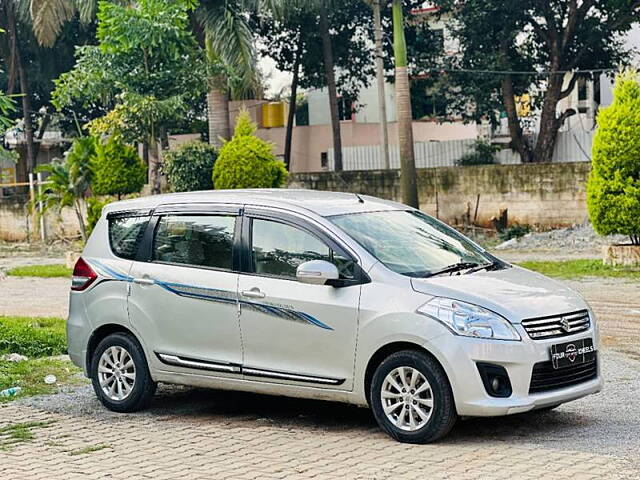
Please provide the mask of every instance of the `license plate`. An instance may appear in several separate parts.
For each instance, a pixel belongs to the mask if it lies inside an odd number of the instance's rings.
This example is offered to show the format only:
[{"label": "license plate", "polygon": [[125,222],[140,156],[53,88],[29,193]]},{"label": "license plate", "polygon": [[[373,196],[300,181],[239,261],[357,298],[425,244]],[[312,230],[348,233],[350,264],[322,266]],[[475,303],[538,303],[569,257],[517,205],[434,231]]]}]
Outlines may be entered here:
[{"label": "license plate", "polygon": [[593,338],[586,338],[583,339],[551,346],[551,357],[553,368],[556,369],[584,363],[591,361],[595,358],[595,354],[596,350],[593,344]]}]

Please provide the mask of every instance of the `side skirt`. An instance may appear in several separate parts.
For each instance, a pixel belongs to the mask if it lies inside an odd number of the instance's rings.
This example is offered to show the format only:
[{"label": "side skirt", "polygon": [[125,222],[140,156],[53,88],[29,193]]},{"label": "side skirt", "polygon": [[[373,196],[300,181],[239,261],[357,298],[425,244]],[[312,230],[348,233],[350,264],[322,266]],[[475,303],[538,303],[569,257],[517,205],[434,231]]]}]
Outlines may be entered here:
[{"label": "side skirt", "polygon": [[156,355],[161,362],[166,364],[185,368],[238,374],[239,375],[295,381],[309,383],[338,386],[344,383],[345,379],[341,379],[313,376],[294,373],[268,370],[246,367],[241,365],[213,362],[182,357],[176,355],[156,352]]}]

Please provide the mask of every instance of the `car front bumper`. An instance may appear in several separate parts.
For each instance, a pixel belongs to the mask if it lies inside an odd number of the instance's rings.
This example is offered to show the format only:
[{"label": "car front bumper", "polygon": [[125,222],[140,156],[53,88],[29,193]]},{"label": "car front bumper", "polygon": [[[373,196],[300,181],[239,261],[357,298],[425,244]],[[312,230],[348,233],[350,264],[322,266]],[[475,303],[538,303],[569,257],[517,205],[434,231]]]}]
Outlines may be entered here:
[{"label": "car front bumper", "polygon": [[[541,362],[549,362],[551,358],[550,347],[553,345],[592,337],[595,348],[599,347],[597,328],[593,324],[589,330],[571,336],[542,340],[532,340],[520,325],[514,325],[523,341],[506,341],[477,339],[447,334],[433,340],[433,345],[424,347],[433,350],[445,369],[451,384],[458,414],[462,416],[497,416],[515,414],[568,402],[600,391],[604,385],[601,373],[599,351],[597,357],[597,376],[581,383],[542,392],[529,393],[534,364]],[[503,367],[508,374],[512,389],[511,396],[504,398],[490,396],[483,383],[477,365],[479,363],[487,363]]]}]

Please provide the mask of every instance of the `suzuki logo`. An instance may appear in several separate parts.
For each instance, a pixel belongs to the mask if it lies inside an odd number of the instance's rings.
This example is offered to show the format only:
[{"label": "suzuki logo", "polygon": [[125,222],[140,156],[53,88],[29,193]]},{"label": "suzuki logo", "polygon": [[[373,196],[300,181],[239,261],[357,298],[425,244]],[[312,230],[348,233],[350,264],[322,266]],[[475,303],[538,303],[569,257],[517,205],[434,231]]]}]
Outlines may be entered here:
[{"label": "suzuki logo", "polygon": [[565,318],[561,318],[560,323],[561,326],[564,331],[568,333],[570,331],[571,327],[569,321]]},{"label": "suzuki logo", "polygon": [[568,344],[565,350],[565,355],[569,360],[569,361],[573,363],[574,362],[576,358],[578,353],[576,348],[574,344]]}]

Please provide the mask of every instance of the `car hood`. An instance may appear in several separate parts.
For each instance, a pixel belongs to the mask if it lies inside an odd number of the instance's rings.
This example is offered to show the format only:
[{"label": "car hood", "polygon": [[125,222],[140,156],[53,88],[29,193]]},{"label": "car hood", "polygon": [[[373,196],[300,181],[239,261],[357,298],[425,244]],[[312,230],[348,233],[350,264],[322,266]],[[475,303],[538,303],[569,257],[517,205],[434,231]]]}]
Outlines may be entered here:
[{"label": "car hood", "polygon": [[587,304],[578,293],[559,282],[517,266],[494,271],[481,271],[466,275],[445,275],[422,279],[416,278],[410,280],[415,291],[426,294],[451,298],[470,303],[492,310],[514,323],[518,323],[524,319],[567,313],[588,308]]}]

